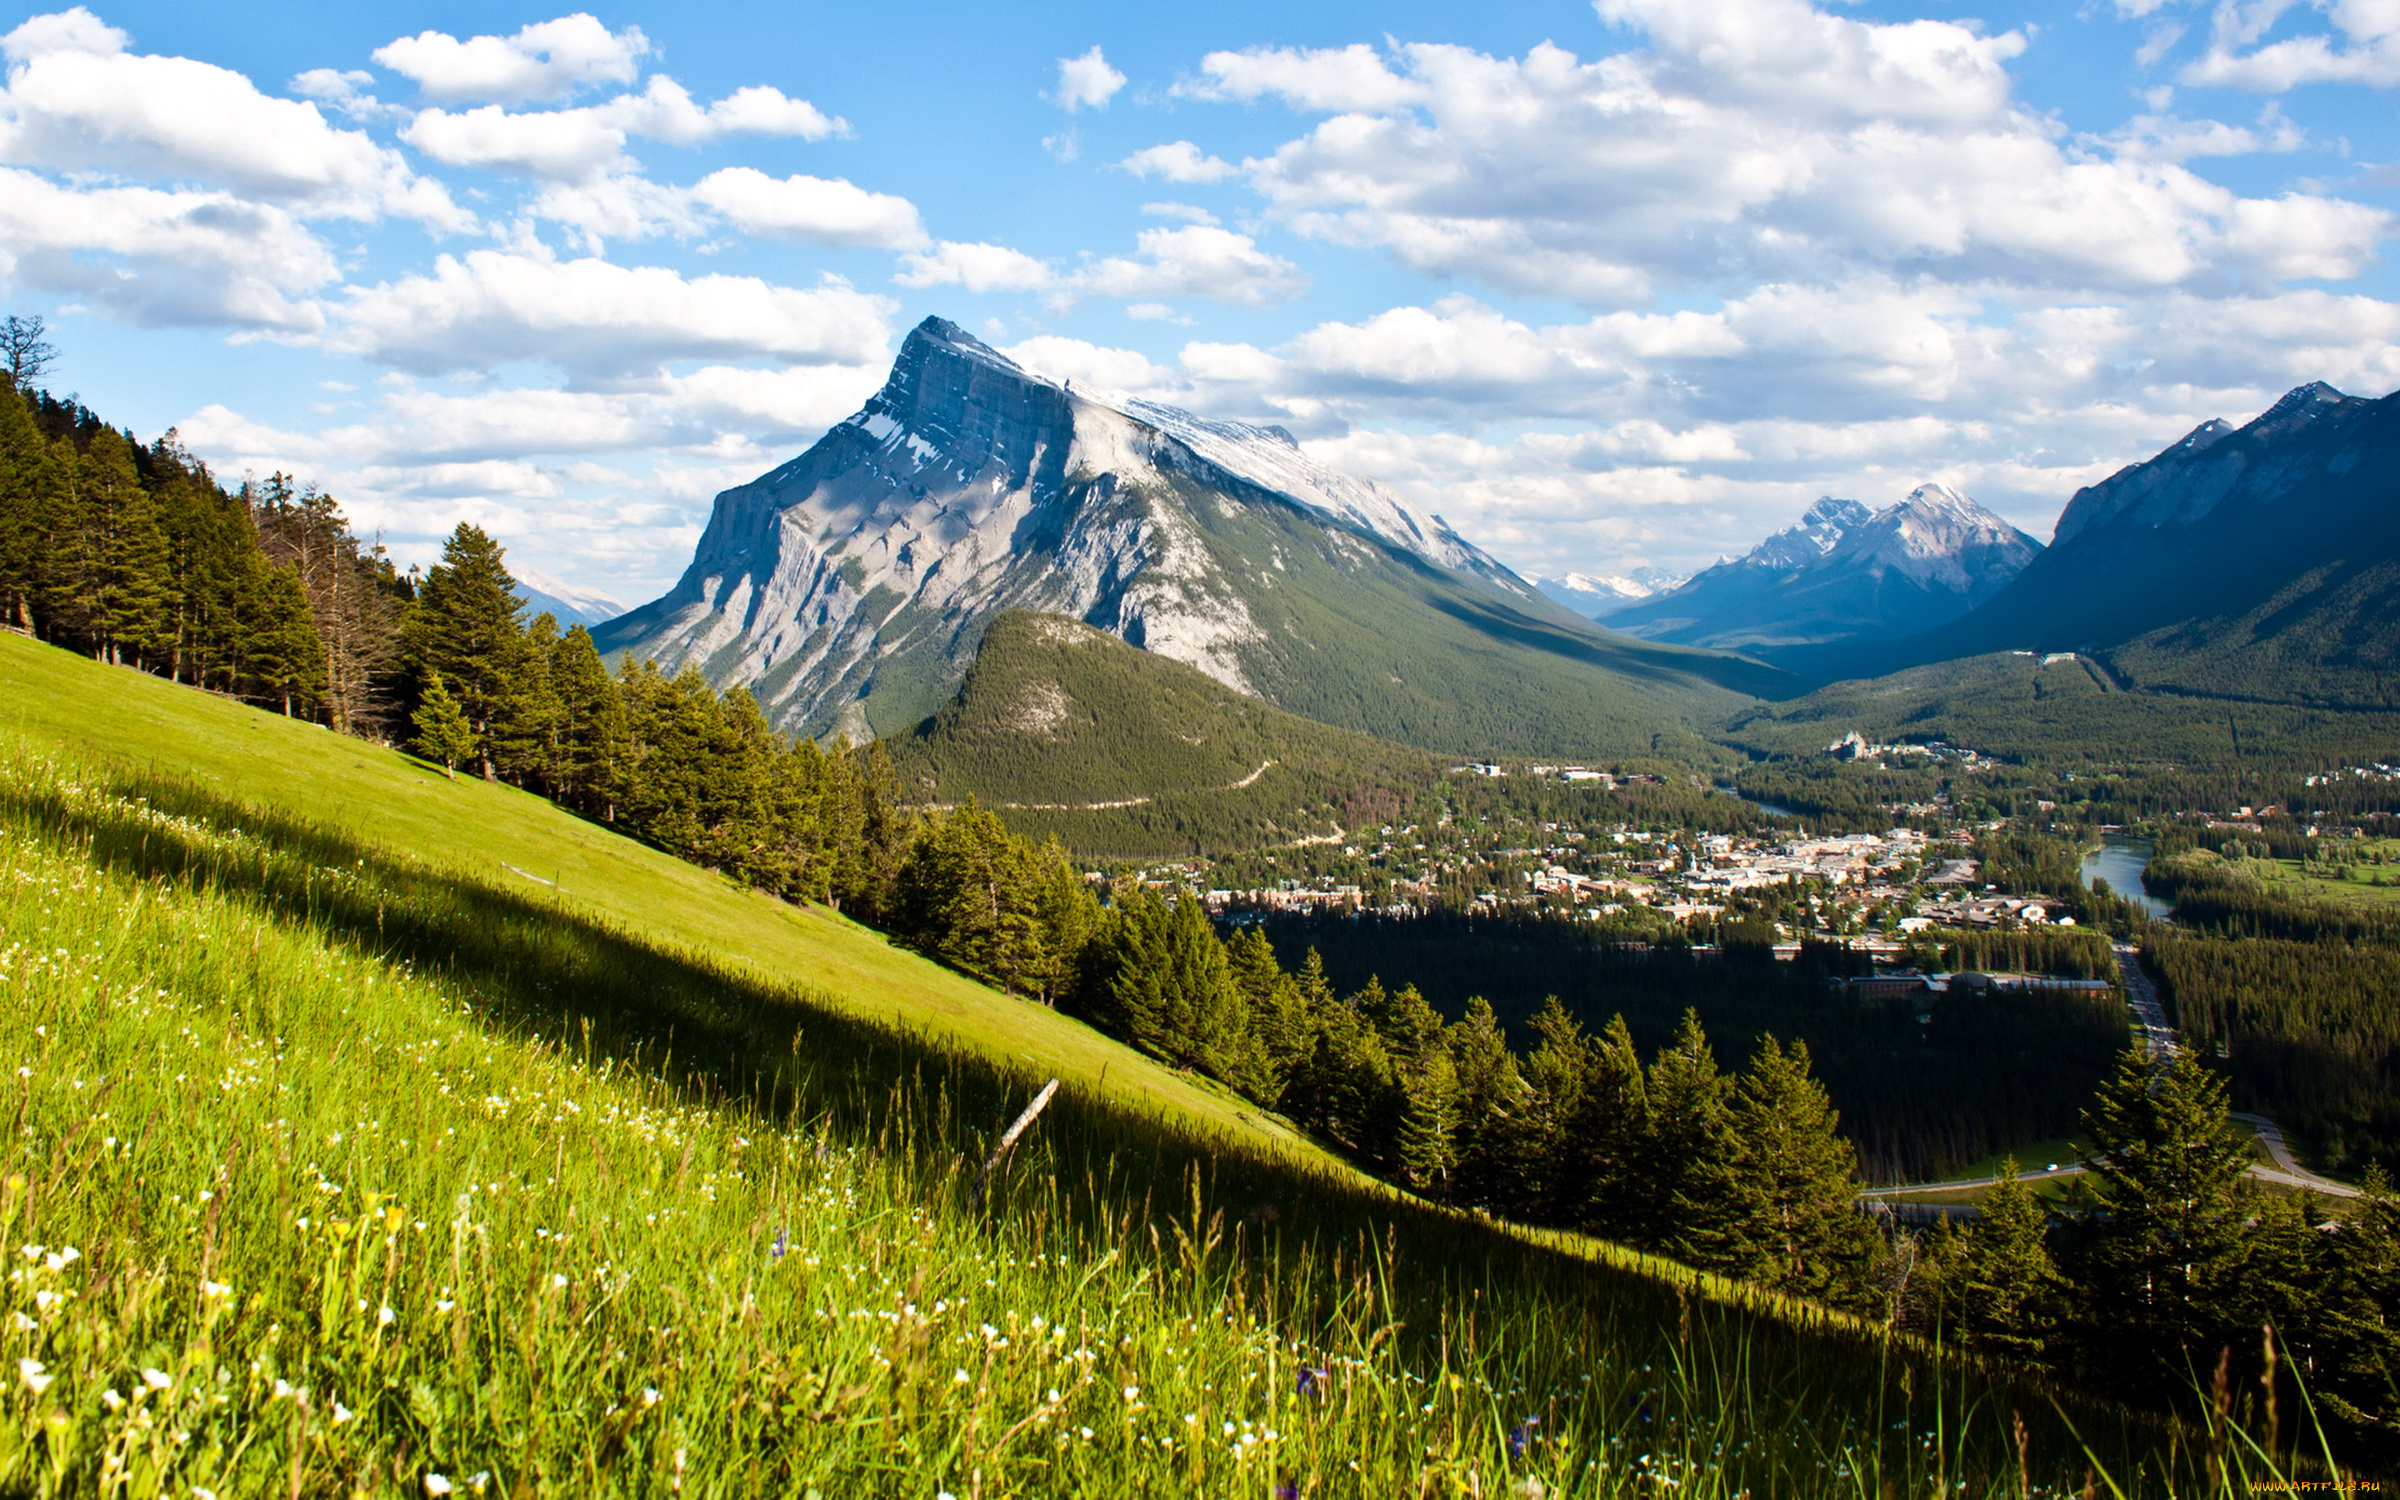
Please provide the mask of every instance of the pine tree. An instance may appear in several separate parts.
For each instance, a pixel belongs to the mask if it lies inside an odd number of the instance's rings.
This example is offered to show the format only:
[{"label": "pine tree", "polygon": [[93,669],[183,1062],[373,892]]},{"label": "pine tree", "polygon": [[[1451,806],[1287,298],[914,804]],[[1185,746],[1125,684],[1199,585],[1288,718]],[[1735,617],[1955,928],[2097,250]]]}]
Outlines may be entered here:
[{"label": "pine tree", "polygon": [[1944,1245],[1939,1260],[1943,1309],[1965,1340],[2020,1359],[2037,1360],[2047,1351],[2055,1332],[2062,1282],[2047,1244],[2048,1220],[2037,1193],[2018,1177],[2019,1166],[2012,1156],[2002,1163],[1998,1182],[1979,1204],[1975,1218]]},{"label": "pine tree", "polygon": [[455,767],[479,754],[477,738],[462,709],[448,691],[438,670],[428,674],[414,718],[417,752],[426,759],[441,764],[448,778],[455,780]]},{"label": "pine tree", "polygon": [[2392,1397],[2400,1388],[2400,1202],[2380,1168],[2367,1172],[2356,1211],[2331,1234],[2326,1268],[2314,1311],[2315,1397],[2341,1419],[2390,1438],[2400,1426],[2400,1411]]},{"label": "pine tree", "polygon": [[1448,1049],[1436,1046],[1402,1065],[1400,1076],[1401,1105],[1394,1154],[1401,1183],[1436,1200],[1446,1199],[1457,1157],[1457,1137],[1459,1122],[1459,1082]]},{"label": "pine tree", "polygon": [[1448,1043],[1458,1087],[1459,1125],[1453,1199],[1492,1208],[1507,1194],[1512,1112],[1521,1108],[1525,1088],[1504,1032],[1490,1004],[1479,995],[1470,999],[1465,1017],[1448,1029]]},{"label": "pine tree", "polygon": [[520,619],[524,604],[515,594],[515,582],[505,567],[503,550],[479,528],[462,522],[444,543],[441,562],[427,573],[401,631],[406,664],[421,682],[427,674],[439,671],[477,736],[484,777],[496,780],[494,732],[507,713],[526,665],[526,643]]},{"label": "pine tree", "polygon": [[296,567],[284,566],[255,574],[242,625],[245,667],[257,695],[280,706],[285,716],[292,716],[296,706],[320,701],[325,688],[326,668],[323,650]]},{"label": "pine tree", "polygon": [[1821,1084],[1810,1075],[1810,1056],[1803,1042],[1786,1052],[1773,1036],[1765,1036],[1735,1090],[1731,1124],[1735,1136],[1733,1218],[1723,1251],[1739,1275],[1773,1288],[1836,1303],[1862,1305],[1869,1299],[1865,1275],[1873,1234],[1856,1208],[1855,1151],[1838,1130],[1838,1119]]},{"label": "pine tree", "polygon": [[1591,1232],[1611,1239],[1630,1240],[1642,1233],[1644,1142],[1648,1129],[1647,1083],[1631,1034],[1621,1013],[1589,1045],[1588,1084],[1570,1130],[1589,1182],[1582,1222]]},{"label": "pine tree", "polygon": [[1721,1075],[1696,1011],[1687,1010],[1672,1044],[1654,1058],[1645,1080],[1646,1124],[1641,1153],[1647,1212],[1637,1242],[1702,1268],[1726,1268],[1743,1258],[1737,1228],[1743,1207],[1736,1138],[1730,1105],[1733,1082]]},{"label": "pine tree", "polygon": [[1573,1147],[1572,1129],[1583,1112],[1592,1059],[1579,1023],[1562,1008],[1555,995],[1547,996],[1532,1025],[1537,1042],[1520,1069],[1524,1090],[1508,1152],[1513,1164],[1510,1209],[1514,1214],[1547,1225],[1570,1226],[1581,1224],[1591,1194],[1587,1163]]},{"label": "pine tree", "polygon": [[622,793],[628,730],[625,705],[587,629],[579,624],[568,630],[551,649],[548,678],[560,714],[556,771],[556,795],[568,807],[604,822],[613,822]]},{"label": "pine tree", "polygon": [[2212,1363],[2220,1347],[2256,1339],[2227,1322],[2243,1257],[2243,1224],[2253,1210],[2242,1183],[2251,1155],[2228,1118],[2224,1084],[2189,1053],[2155,1069],[2139,1045],[2129,1048],[2082,1118],[2092,1145],[2086,1159],[2099,1210],[2088,1221],[2075,1277],[2083,1294],[2081,1326],[2095,1361],[2139,1374],[2182,1373],[2190,1366]]}]

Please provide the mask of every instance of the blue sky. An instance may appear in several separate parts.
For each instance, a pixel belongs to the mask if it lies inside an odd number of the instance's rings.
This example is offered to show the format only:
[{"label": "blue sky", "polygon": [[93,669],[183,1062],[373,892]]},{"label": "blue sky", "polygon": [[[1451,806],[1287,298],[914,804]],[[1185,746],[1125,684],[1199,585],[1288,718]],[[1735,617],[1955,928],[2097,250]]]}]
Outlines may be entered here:
[{"label": "blue sky", "polygon": [[681,571],[713,494],[794,454],[873,391],[906,328],[930,312],[953,318],[1038,369],[1224,416],[1282,422],[1324,459],[1405,492],[1526,573],[1686,571],[1790,522],[1819,493],[1889,504],[1926,479],[1950,481],[2043,538],[2071,491],[2218,415],[2241,420],[2311,378],[2377,397],[2400,385],[2400,286],[2386,260],[2400,205],[2400,5],[2388,0],[1817,5],[1793,0],[1476,4],[964,6],[385,7],[120,5],[0,13],[0,274],[8,310],[45,316],[64,355],[51,381],[147,436],[170,426],[230,477],[282,468],[322,484],[415,562],[460,518],[486,525],[533,571],[638,603]]}]

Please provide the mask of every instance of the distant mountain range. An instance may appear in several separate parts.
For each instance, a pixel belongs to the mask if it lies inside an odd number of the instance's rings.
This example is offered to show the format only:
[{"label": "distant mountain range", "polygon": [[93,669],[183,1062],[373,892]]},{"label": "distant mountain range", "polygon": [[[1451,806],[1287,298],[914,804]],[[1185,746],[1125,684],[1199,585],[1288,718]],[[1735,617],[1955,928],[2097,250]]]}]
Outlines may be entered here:
[{"label": "distant mountain range", "polygon": [[1685,578],[1647,565],[1619,575],[1594,576],[1572,571],[1560,578],[1539,577],[1533,581],[1541,594],[1585,617],[1595,619],[1635,601],[1645,599],[1680,586]]},{"label": "distant mountain range", "polygon": [[544,612],[552,614],[563,630],[576,624],[595,626],[625,613],[627,607],[601,592],[564,583],[538,571],[520,566],[511,569],[517,585],[516,595],[527,604],[527,619]]},{"label": "distant mountain range", "polygon": [[1878,640],[1913,634],[1957,617],[1998,593],[2041,551],[2040,543],[1945,484],[1925,484],[1897,504],[1877,512],[1854,500],[1825,497],[1810,507],[1798,524],[1771,536],[1740,558],[1719,563],[1674,588],[1620,605],[1597,616],[1613,629],[1650,639],[1768,656],[1782,648],[1864,637]]},{"label": "distant mountain range", "polygon": [[1442,751],[1643,752],[1757,691],[1787,690],[1782,674],[1737,659],[1633,641],[1592,627],[1430,516],[1381,488],[1314,462],[1280,429],[1211,421],[1147,402],[1074,389],[1029,372],[949,322],[929,318],[907,337],[883,390],[801,456],[719,497],[692,562],[672,591],[596,629],[602,650],[698,667],[718,686],[746,685],[782,729],[860,735],[904,732],[937,710],[964,678],[989,621],[1012,608],[1064,615],[1205,673],[1225,685],[1322,722]]},{"label": "distant mountain range", "polygon": [[2120,687],[2356,706],[2385,706],[2400,696],[2400,397],[2352,398],[2320,382],[2296,388],[2244,427],[2209,421],[2157,455],[2077,492],[2063,512],[2052,543],[1999,592],[1935,628],[1881,640],[1859,639],[1776,653],[1773,659],[1819,681],[1867,677],[2000,650],[2077,651],[2097,658]]}]

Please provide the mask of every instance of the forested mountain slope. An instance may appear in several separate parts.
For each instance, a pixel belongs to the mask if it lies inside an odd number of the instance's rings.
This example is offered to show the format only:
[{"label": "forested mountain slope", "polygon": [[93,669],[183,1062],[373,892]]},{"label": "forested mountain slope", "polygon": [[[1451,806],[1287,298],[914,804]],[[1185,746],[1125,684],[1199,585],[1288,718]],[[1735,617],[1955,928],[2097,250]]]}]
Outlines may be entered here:
[{"label": "forested mountain slope", "polygon": [[1057,835],[1086,855],[1186,853],[1322,837],[1368,822],[1387,820],[1430,785],[1439,764],[1425,752],[1309,721],[1232,690],[1194,669],[1062,616],[1010,612],[993,619],[958,696],[914,732],[885,742],[902,797],[949,804],[973,797],[998,810],[1012,827]]},{"label": "forested mountain slope", "polygon": [[2000,650],[2075,651],[2100,656],[2123,687],[2353,707],[2391,706],[2385,683],[2400,654],[2400,398],[2356,399],[2318,383],[2296,389],[2239,430],[2212,420],[2153,458],[2078,492],[2062,514],[2055,541],[2002,591],[1952,623],[1897,642],[1844,644],[1780,652],[1776,660],[1815,680],[1867,676]]},{"label": "forested mountain slope", "polygon": [[1784,681],[1777,672],[1733,658],[1647,645],[1594,629],[1450,532],[1377,488],[1313,463],[1281,434],[1068,388],[1026,371],[953,325],[931,318],[908,336],[884,390],[807,452],[756,481],[721,494],[691,565],[671,592],[594,631],[602,650],[701,669],[716,686],[747,686],[780,728],[893,734],[936,711],[963,678],[990,619],[1011,608],[1066,614],[1313,720],[1450,752],[1648,753],[1655,740],[1686,741],[1689,721]]}]

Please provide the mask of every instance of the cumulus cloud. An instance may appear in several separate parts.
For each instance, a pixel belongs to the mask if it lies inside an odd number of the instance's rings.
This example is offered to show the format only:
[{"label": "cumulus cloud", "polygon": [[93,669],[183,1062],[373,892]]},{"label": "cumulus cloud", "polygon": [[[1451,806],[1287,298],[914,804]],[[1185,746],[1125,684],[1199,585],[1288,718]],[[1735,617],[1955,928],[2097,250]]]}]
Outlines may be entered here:
[{"label": "cumulus cloud", "polygon": [[2270,5],[2218,5],[2207,52],[2180,71],[2182,82],[2276,93],[2311,83],[2350,83],[2386,89],[2400,83],[2400,10],[2378,0],[2315,0],[2314,8],[2325,13],[2333,28],[2257,46],[2258,39],[2292,7],[2288,1]]},{"label": "cumulus cloud", "polygon": [[359,131],[331,126],[314,103],[266,96],[241,74],[194,59],[132,53],[126,35],[80,9],[34,17],[0,40],[9,64],[0,100],[0,161],[59,172],[93,172],[166,183],[202,182],[304,214],[369,218],[388,213],[412,216],[455,231],[472,225],[438,184],[416,177],[398,154]]},{"label": "cumulus cloud", "polygon": [[2252,286],[2298,276],[2357,275],[2393,224],[2381,209],[2307,191],[2246,198],[2181,166],[2184,156],[2284,144],[2276,132],[2153,131],[2136,143],[2069,145],[2049,121],[2015,102],[2008,67],[2025,38],[1947,21],[1876,22],[1817,10],[1800,0],[1735,0],[1699,7],[1658,0],[1601,0],[1603,18],[1641,36],[1646,45],[1591,63],[1547,43],[1513,59],[1448,45],[1213,53],[1179,90],[1191,97],[1276,100],[1329,118],[1245,168],[1279,220],[1327,242],[1379,249],[1427,276],[1469,278],[1507,291],[1628,307],[1674,288],[1885,273],[2105,294],[2178,285]]},{"label": "cumulus cloud", "polygon": [[139,187],[73,188],[18,169],[0,168],[0,279],[82,299],[135,323],[163,326],[225,326],[249,330],[313,331],[321,317],[306,296],[338,280],[339,266],[328,248],[284,210],[214,191],[168,191]]},{"label": "cumulus cloud", "polygon": [[778,179],[747,166],[717,170],[693,186],[692,195],[747,233],[828,245],[910,250],[926,245],[927,237],[916,207],[905,198],[863,190],[844,179],[827,179],[798,174]]},{"label": "cumulus cloud", "polygon": [[419,112],[401,133],[404,141],[447,165],[559,180],[575,180],[631,169],[624,147],[632,135],[684,146],[706,144],[736,134],[794,135],[813,140],[848,131],[846,123],[768,87],[746,87],[704,109],[674,80],[654,75],[641,93],[621,95],[598,105],[560,110],[513,111],[496,104],[455,112],[432,108]]},{"label": "cumulus cloud", "polygon": [[1425,83],[1394,72],[1381,55],[1363,43],[1337,49],[1253,48],[1242,52],[1222,51],[1208,54],[1201,63],[1201,79],[1180,81],[1172,92],[1186,98],[1246,101],[1272,96],[1297,109],[1313,112],[1379,112],[1397,110],[1426,101],[1431,96]]},{"label": "cumulus cloud", "polygon": [[884,357],[893,302],[834,281],[807,290],[778,286],[754,277],[711,275],[689,278],[666,268],[621,266],[591,257],[562,261],[523,252],[488,250],[439,257],[431,274],[413,274],[367,287],[350,287],[327,310],[331,326],[316,341],[329,348],[420,373],[475,369],[520,360],[550,363],[579,379],[599,381],[653,372],[668,361],[773,357],[800,363],[863,363]]},{"label": "cumulus cloud", "polygon": [[971,293],[1035,291],[1050,288],[1059,282],[1057,273],[1049,264],[1015,249],[990,243],[942,241],[931,250],[904,255],[901,270],[894,278],[898,284],[914,288],[957,286]]},{"label": "cumulus cloud", "polygon": [[414,81],[426,97],[443,102],[486,101],[513,103],[561,100],[592,84],[630,83],[651,45],[637,27],[613,33],[590,14],[580,13],[525,26],[512,36],[477,35],[464,40],[432,29],[393,41],[371,54],[377,63]]},{"label": "cumulus cloud", "polygon": [[1096,44],[1087,52],[1074,58],[1062,58],[1057,61],[1057,87],[1050,97],[1061,108],[1071,113],[1086,108],[1102,110],[1127,81],[1126,76],[1107,63],[1101,47]]},{"label": "cumulus cloud", "polygon": [[1148,228],[1137,235],[1137,256],[1100,259],[1074,279],[1075,290],[1087,295],[1141,299],[1196,297],[1240,306],[1266,307],[1294,299],[1307,291],[1310,279],[1292,262],[1259,249],[1252,237],[1215,227],[1197,225],[1182,229]]},{"label": "cumulus cloud", "polygon": [[1144,178],[1156,176],[1170,182],[1185,183],[1204,183],[1217,181],[1233,174],[1237,169],[1232,164],[1206,154],[1190,141],[1177,141],[1150,147],[1132,154],[1118,164],[1122,169]]}]

